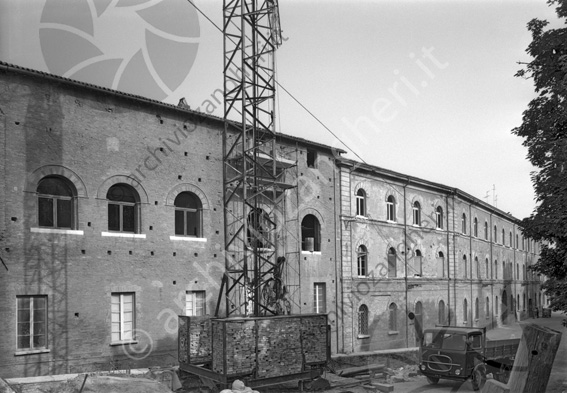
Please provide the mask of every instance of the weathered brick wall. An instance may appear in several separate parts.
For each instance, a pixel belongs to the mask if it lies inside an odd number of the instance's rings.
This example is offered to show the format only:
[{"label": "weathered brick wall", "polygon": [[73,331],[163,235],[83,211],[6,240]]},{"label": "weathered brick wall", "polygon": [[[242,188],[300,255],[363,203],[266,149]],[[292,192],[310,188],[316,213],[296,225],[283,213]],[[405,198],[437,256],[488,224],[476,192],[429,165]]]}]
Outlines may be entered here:
[{"label": "weathered brick wall", "polygon": [[[184,311],[186,290],[207,290],[207,311],[213,310],[224,265],[221,251],[223,242],[221,122],[197,117],[191,113],[40,77],[2,71],[0,75],[0,105],[2,116],[2,182],[8,186],[3,197],[1,232],[2,257],[8,268],[0,276],[0,320],[7,321],[0,343],[0,369],[3,377],[107,369],[112,366],[122,368],[174,363],[177,343],[176,316]],[[37,226],[37,199],[34,193],[41,175],[57,173],[72,179],[78,189],[76,229],[83,231],[83,235],[31,232]],[[48,352],[16,356],[16,299],[17,295],[48,295]],[[141,197],[140,231],[146,238],[107,237],[100,234],[108,230],[106,192],[113,181],[133,183]],[[203,205],[203,230],[206,241],[170,241],[174,231],[173,199],[179,191],[190,189],[201,197]],[[137,344],[110,346],[110,300],[111,292],[135,292]]]}]

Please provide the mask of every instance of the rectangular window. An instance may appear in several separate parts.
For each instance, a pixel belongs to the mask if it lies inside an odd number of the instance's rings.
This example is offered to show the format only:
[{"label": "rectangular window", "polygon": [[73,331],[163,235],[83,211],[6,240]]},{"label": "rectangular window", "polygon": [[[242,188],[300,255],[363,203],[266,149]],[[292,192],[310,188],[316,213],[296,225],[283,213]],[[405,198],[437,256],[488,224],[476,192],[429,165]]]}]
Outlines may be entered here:
[{"label": "rectangular window", "polygon": [[47,348],[47,296],[39,295],[35,296],[17,296],[17,350],[34,350]]},{"label": "rectangular window", "polygon": [[307,153],[307,166],[310,168],[316,168],[317,154],[317,152],[313,150],[309,150],[308,148]]},{"label": "rectangular window", "polygon": [[388,254],[388,277],[393,278],[397,277],[397,267],[396,254]]},{"label": "rectangular window", "polygon": [[385,204],[387,204],[387,221],[395,221],[395,216],[394,203],[390,201],[389,201]]},{"label": "rectangular window", "polygon": [[206,315],[206,291],[186,291],[186,309],[185,316],[201,316]]},{"label": "rectangular window", "polygon": [[326,313],[326,283],[314,283],[314,288],[313,313]]},{"label": "rectangular window", "polygon": [[39,210],[39,226],[44,227],[54,227],[55,225],[53,218],[54,217],[53,212],[53,198],[40,197],[38,198]]},{"label": "rectangular window", "polygon": [[414,274],[420,276],[421,278],[422,274],[422,270],[423,260],[421,255],[417,255],[415,256],[414,257]]},{"label": "rectangular window", "polygon": [[135,293],[111,293],[111,342],[115,343],[120,342],[125,342],[135,340],[134,332],[135,328]]},{"label": "rectangular window", "polygon": [[414,206],[413,209],[413,225],[418,226],[420,226],[421,220],[420,215],[420,211],[419,207]]},{"label": "rectangular window", "polygon": [[111,231],[120,231],[120,205],[114,204],[108,204],[108,229]]},{"label": "rectangular window", "polygon": [[442,256],[438,256],[437,259],[437,277],[446,277],[446,273],[444,257]]},{"label": "rectangular window", "polygon": [[365,200],[364,196],[360,195],[357,195],[356,198],[356,215],[359,216],[365,216]]}]

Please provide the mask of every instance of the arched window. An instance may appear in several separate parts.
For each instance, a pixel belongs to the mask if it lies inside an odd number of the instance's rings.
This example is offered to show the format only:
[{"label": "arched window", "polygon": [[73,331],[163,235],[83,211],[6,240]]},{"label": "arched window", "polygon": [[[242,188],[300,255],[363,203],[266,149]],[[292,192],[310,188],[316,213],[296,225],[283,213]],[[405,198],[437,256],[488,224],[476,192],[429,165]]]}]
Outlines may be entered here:
[{"label": "arched window", "polygon": [[479,315],[480,313],[479,306],[480,308],[478,296],[475,300],[475,320],[479,320]]},{"label": "arched window", "polygon": [[487,295],[485,302],[485,318],[488,319],[489,319],[490,313],[489,301],[490,301],[488,296]]},{"label": "arched window", "polygon": [[498,263],[496,259],[494,262],[494,279],[498,279]]},{"label": "arched window", "polygon": [[446,270],[445,265],[444,256],[443,252],[439,251],[438,253],[437,260],[437,276],[440,277],[446,277]]},{"label": "arched window", "polygon": [[422,254],[420,250],[416,249],[414,255],[414,275],[420,276],[421,278],[422,274],[422,258],[423,260]]},{"label": "arched window", "polygon": [[387,211],[387,220],[396,222],[395,199],[391,194],[387,199],[386,203]]},{"label": "arched window", "polygon": [[468,302],[466,298],[463,301],[463,320],[466,324],[468,321]]},{"label": "arched window", "polygon": [[439,253],[437,253],[437,277],[444,277],[446,276],[445,269],[445,256],[442,251],[439,251]]},{"label": "arched window", "polygon": [[182,192],[174,199],[175,211],[175,234],[180,236],[203,237],[202,226],[202,205],[200,199],[194,194],[190,192]]},{"label": "arched window", "polygon": [[139,211],[139,196],[136,190],[127,184],[119,183],[110,187],[107,193],[108,207],[108,230],[110,231],[134,233],[138,233],[140,228]]},{"label": "arched window", "polygon": [[501,234],[502,245],[503,245],[507,244],[505,242],[505,231],[503,227]]},{"label": "arched window", "polygon": [[474,237],[478,237],[478,220],[475,216],[473,224],[473,233]]},{"label": "arched window", "polygon": [[479,258],[475,256],[475,267],[474,265],[476,277],[475,278],[479,280],[481,279],[480,265],[478,259]]},{"label": "arched window", "polygon": [[488,278],[492,278],[492,275],[490,274],[489,267],[489,261],[487,257],[485,260],[485,276],[488,280]]},{"label": "arched window", "polygon": [[485,220],[484,227],[484,239],[487,240],[488,240],[488,224]]},{"label": "arched window", "polygon": [[515,248],[518,249],[519,245],[519,238],[518,234],[516,234],[515,239]]},{"label": "arched window", "polygon": [[[423,309],[422,302],[418,301],[415,305],[415,320],[416,332],[422,333],[424,327],[423,324]],[[419,338],[420,334],[416,334],[416,345],[419,346],[420,344],[420,340]]]},{"label": "arched window", "polygon": [[396,252],[394,248],[389,248],[387,257],[388,263],[388,277],[392,278],[397,277],[397,259]]},{"label": "arched window", "polygon": [[463,256],[463,266],[464,272],[463,276],[464,278],[468,278],[468,268],[467,257],[465,253]]},{"label": "arched window", "polygon": [[498,238],[497,234],[498,235],[497,227],[495,224],[494,229],[494,235],[493,242],[496,243],[497,243]]},{"label": "arched window", "polygon": [[516,280],[520,280],[520,274],[519,265],[520,264],[516,263]]},{"label": "arched window", "polygon": [[76,199],[76,190],[74,185],[65,178],[56,176],[48,176],[41,179],[37,187],[38,207],[38,224],[40,227],[57,228],[65,228],[70,229],[75,228],[75,208],[74,203]]},{"label": "arched window", "polygon": [[438,206],[436,209],[436,228],[438,229],[442,229],[444,228],[443,224],[444,220],[444,217],[443,210],[441,206]]},{"label": "arched window", "polygon": [[309,214],[302,219],[301,225],[302,247],[302,251],[321,251],[320,223],[316,216]]},{"label": "arched window", "polygon": [[498,316],[499,304],[499,300],[497,295],[495,298],[494,309],[495,315]]},{"label": "arched window", "polygon": [[445,305],[444,301],[442,300],[440,300],[438,306],[438,323],[442,325],[444,325],[446,324]]},{"label": "arched window", "polygon": [[364,335],[364,336],[368,335],[368,327],[369,315],[369,311],[367,306],[363,304],[359,307],[358,312],[358,334],[360,335]]},{"label": "arched window", "polygon": [[397,306],[395,303],[391,303],[389,307],[389,330],[392,331],[397,331]]},{"label": "arched window", "polygon": [[357,273],[359,277],[366,277],[367,275],[367,260],[368,256],[367,249],[364,245],[360,245],[358,248],[357,255]]},{"label": "arched window", "polygon": [[463,234],[466,234],[467,232],[467,220],[466,215],[464,212],[462,215],[462,227],[461,229]]},{"label": "arched window", "polygon": [[271,229],[274,227],[274,223],[270,219],[267,213],[262,208],[255,208],[248,214],[247,225],[247,239],[249,247],[263,249],[272,249],[273,245],[270,238]]},{"label": "arched window", "polygon": [[421,207],[418,201],[415,201],[412,208],[413,212],[413,225],[418,226],[420,226],[421,222]]},{"label": "arched window", "polygon": [[359,216],[366,216],[366,194],[364,190],[363,189],[359,189],[356,194],[356,215]]}]

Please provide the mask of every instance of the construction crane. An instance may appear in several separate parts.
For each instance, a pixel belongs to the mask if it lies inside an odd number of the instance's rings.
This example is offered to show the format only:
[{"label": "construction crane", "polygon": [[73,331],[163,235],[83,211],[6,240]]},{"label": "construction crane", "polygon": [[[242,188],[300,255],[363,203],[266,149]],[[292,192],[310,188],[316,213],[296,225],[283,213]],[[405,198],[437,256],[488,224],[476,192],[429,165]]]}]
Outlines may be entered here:
[{"label": "construction crane", "polygon": [[[298,238],[293,232],[298,230],[297,220],[290,220],[291,232],[286,229],[286,202],[297,215],[298,191],[286,201],[286,192],[297,184],[297,173],[287,176],[293,166],[297,171],[297,146],[294,159],[287,159],[276,149],[275,116],[275,51],[281,43],[279,16],[277,0],[225,0],[223,6],[224,70],[223,194],[225,230],[224,258],[225,269],[214,316],[180,316],[178,325],[179,365],[182,370],[199,376],[206,385],[214,388],[214,383],[226,388],[236,378],[246,380],[247,387],[269,386],[286,381],[305,381],[320,377],[329,361],[330,340],[327,314],[291,314],[293,304],[297,306],[293,311],[302,311],[294,298],[300,284],[297,271],[290,267],[289,260],[297,261]],[[294,291],[287,293],[285,282],[293,275],[297,280],[293,283]]]},{"label": "construction crane", "polygon": [[290,307],[285,298],[285,287],[282,282],[281,274],[285,259],[281,237],[277,234],[276,218],[283,205],[282,194],[289,185],[282,181],[284,170],[290,164],[277,155],[275,135],[275,50],[282,43],[277,0],[225,0],[223,6],[224,68],[224,112],[223,161],[225,241],[224,247],[225,269],[215,315],[219,314],[223,295],[225,302],[225,313],[227,317],[233,315],[256,316],[289,313]]}]

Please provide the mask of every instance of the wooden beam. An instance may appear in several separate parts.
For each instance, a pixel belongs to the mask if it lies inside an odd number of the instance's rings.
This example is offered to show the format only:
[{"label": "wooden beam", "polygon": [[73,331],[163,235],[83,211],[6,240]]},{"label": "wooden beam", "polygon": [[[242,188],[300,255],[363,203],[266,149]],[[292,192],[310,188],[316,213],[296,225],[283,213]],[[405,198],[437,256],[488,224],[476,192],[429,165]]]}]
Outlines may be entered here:
[{"label": "wooden beam", "polygon": [[519,348],[518,349],[508,383],[504,384],[494,380],[487,380],[482,390],[482,393],[522,393],[545,392],[557,350],[561,339],[562,333],[549,328],[531,323],[523,326],[523,332]]}]

